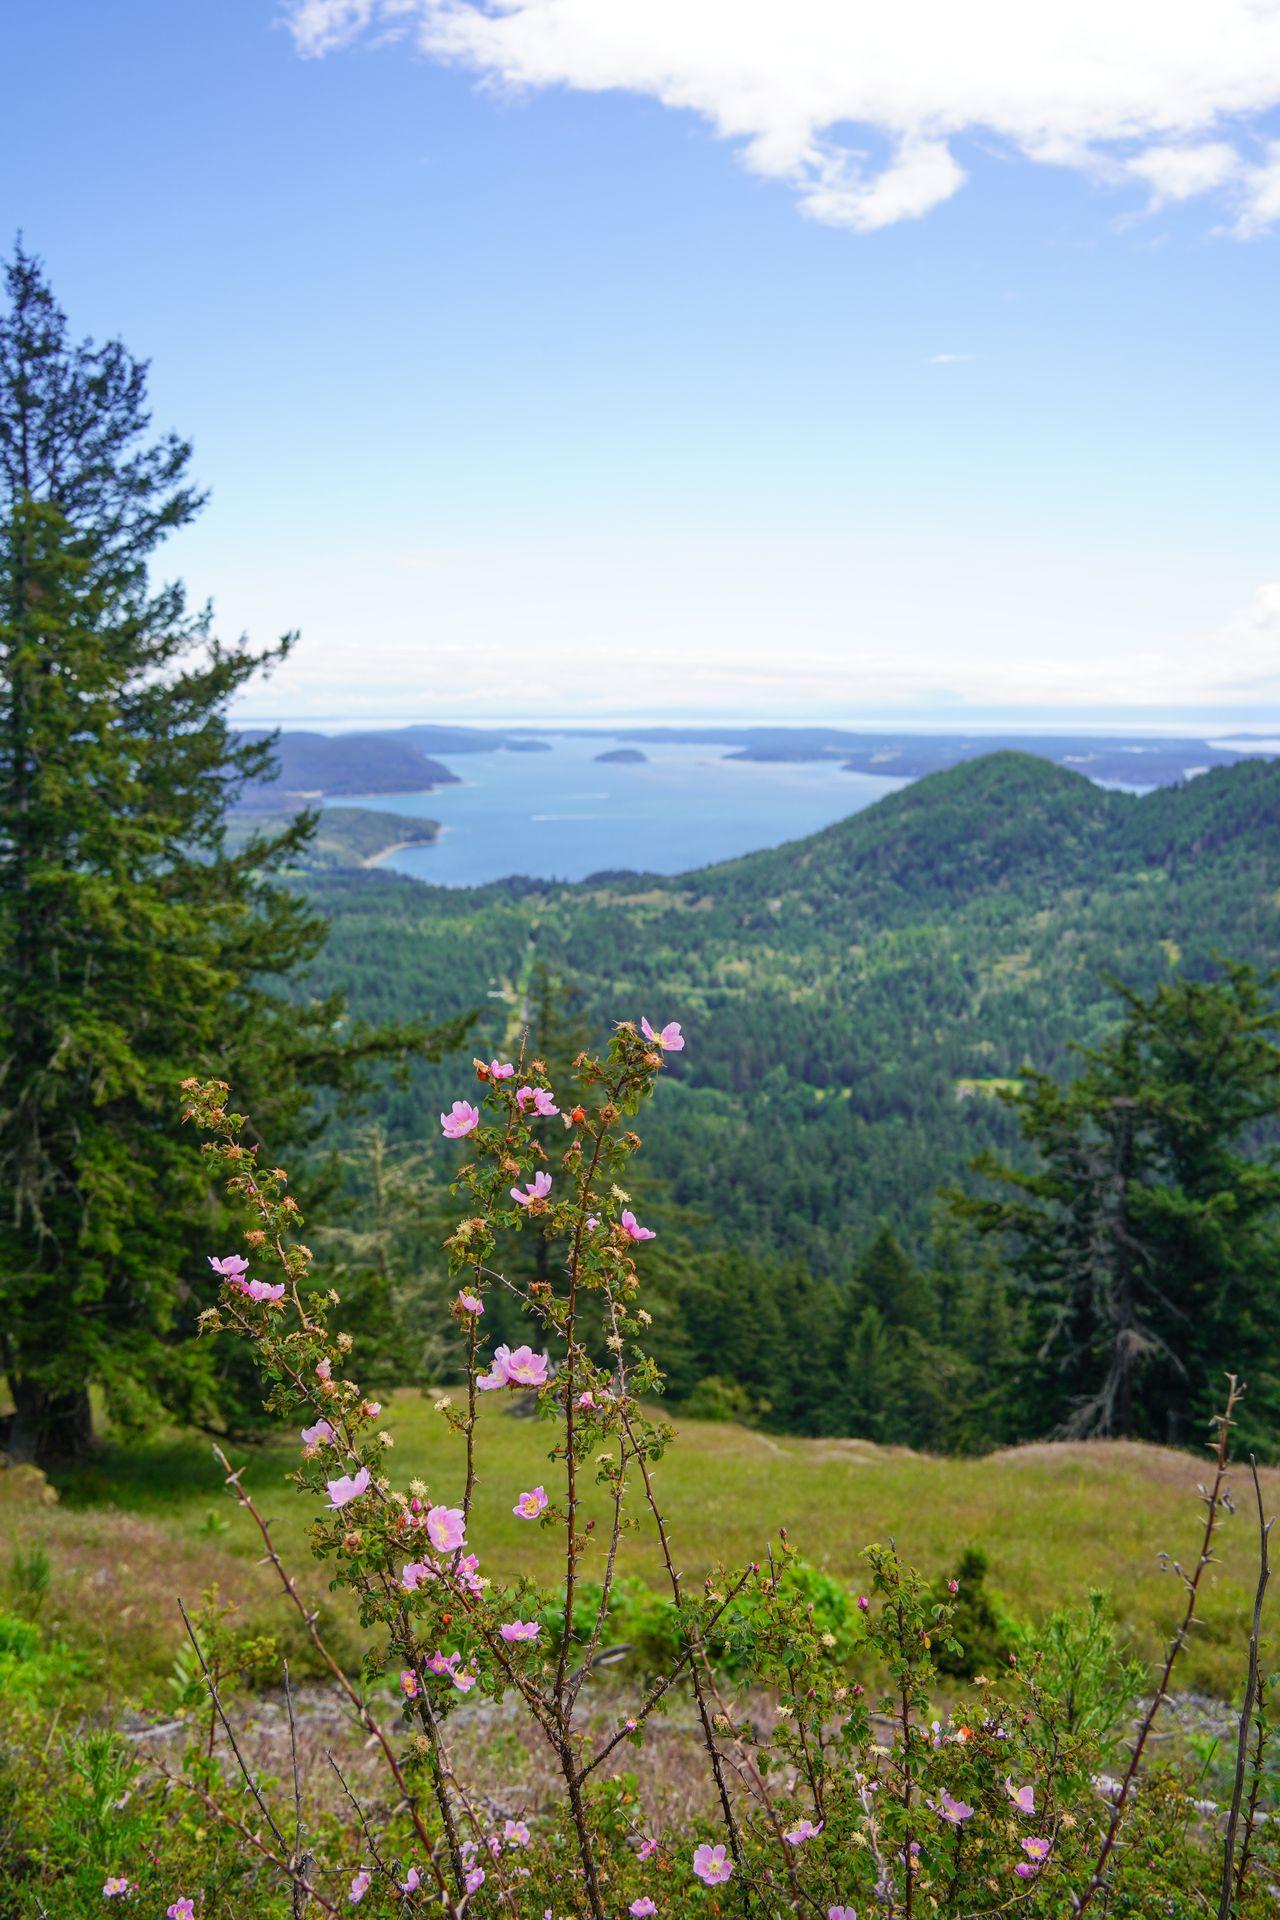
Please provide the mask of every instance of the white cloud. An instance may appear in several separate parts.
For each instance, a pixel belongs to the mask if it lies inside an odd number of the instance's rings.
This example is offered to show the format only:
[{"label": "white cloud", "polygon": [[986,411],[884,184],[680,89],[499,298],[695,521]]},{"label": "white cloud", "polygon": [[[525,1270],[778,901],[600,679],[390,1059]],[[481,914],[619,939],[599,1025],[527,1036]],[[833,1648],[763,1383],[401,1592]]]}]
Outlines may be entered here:
[{"label": "white cloud", "polygon": [[928,364],[935,365],[946,365],[967,363],[974,357],[969,353],[939,352],[928,357]]},{"label": "white cloud", "polygon": [[[319,56],[370,34],[411,39],[422,52],[508,86],[631,91],[700,115],[723,138],[736,142],[751,170],[790,183],[809,218],[863,232],[924,215],[955,195],[967,177],[951,143],[974,135],[1035,161],[1073,166],[1105,180],[1143,182],[1157,205],[1215,192],[1228,202],[1230,231],[1247,238],[1280,220],[1280,143],[1257,159],[1249,122],[1280,103],[1280,0],[892,0],[584,0],[285,0],[285,16],[301,54]],[[867,141],[888,146],[887,159],[871,159]]]}]

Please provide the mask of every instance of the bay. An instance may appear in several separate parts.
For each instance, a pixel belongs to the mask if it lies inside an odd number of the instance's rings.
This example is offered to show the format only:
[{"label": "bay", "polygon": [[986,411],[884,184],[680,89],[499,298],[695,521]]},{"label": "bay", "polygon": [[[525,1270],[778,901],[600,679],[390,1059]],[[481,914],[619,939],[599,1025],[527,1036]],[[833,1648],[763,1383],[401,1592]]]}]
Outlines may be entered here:
[{"label": "bay", "polygon": [[623,869],[674,874],[801,837],[844,818],[907,783],[899,779],[842,771],[838,761],[793,763],[733,760],[728,750],[695,743],[644,743],[642,764],[601,763],[597,756],[628,743],[606,737],[554,736],[545,751],[469,753],[449,763],[461,783],[424,792],[345,795],[336,803],[437,820],[444,830],[436,844],[395,849],[380,864],[421,880],[454,887],[479,885],[514,875],[576,881],[600,871]]}]

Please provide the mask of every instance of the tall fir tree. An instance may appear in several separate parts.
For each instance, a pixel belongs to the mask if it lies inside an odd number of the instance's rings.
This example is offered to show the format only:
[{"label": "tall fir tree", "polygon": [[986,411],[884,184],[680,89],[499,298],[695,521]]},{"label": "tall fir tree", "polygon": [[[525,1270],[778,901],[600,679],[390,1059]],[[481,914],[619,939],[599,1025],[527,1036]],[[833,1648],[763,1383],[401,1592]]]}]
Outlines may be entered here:
[{"label": "tall fir tree", "polygon": [[174,435],[151,437],[144,367],[120,343],[75,343],[38,262],[19,246],[5,273],[9,307],[0,322],[0,1187],[8,1217],[0,1247],[0,1358],[14,1408],[7,1445],[19,1457],[81,1453],[91,1440],[90,1390],[101,1389],[114,1416],[139,1421],[163,1408],[216,1423],[239,1390],[216,1353],[186,1339],[199,1300],[191,1296],[218,1220],[195,1148],[177,1126],[178,1085],[187,1075],[216,1072],[233,1081],[275,1145],[296,1145],[314,1131],[317,1086],[352,1091],[370,1061],[423,1041],[423,1033],[343,1032],[340,1000],[288,997],[284,985],[316,953],[325,932],[318,917],[270,876],[305,840],[313,823],[302,816],[283,834],[228,852],[223,816],[240,785],[268,773],[271,743],[245,744],[227,724],[228,701],[253,676],[285,655],[290,639],[263,651],[217,639],[208,608],[191,612],[180,584],[154,584],[149,564],[165,537],[190,522],[203,502],[189,480],[190,447]]},{"label": "tall fir tree", "polygon": [[1081,1073],[1065,1085],[1031,1071],[1009,1098],[1037,1162],[1030,1170],[989,1154],[974,1163],[999,1189],[997,1196],[954,1196],[957,1214],[1004,1245],[1027,1306],[1040,1357],[1036,1423],[1073,1434],[1136,1435],[1177,1443],[1199,1431],[1220,1399],[1223,1372],[1235,1371],[1250,1385],[1240,1422],[1253,1443],[1273,1451],[1280,1433],[1280,1148],[1280,1007],[1273,996],[1280,979],[1230,964],[1216,980],[1174,979],[1145,997],[1115,983],[1126,1009],[1120,1027],[1106,1043],[1084,1053]]}]

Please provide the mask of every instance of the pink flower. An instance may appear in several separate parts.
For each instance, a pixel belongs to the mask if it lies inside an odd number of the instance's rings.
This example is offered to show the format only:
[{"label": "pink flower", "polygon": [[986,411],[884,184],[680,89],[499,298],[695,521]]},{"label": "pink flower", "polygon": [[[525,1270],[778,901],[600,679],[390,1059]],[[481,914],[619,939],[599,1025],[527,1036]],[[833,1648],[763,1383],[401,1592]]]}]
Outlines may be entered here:
[{"label": "pink flower", "polygon": [[941,1792],[940,1812],[943,1819],[957,1826],[973,1816],[974,1809],[962,1801],[952,1798],[945,1788]]},{"label": "pink flower", "polygon": [[411,1669],[401,1670],[400,1679],[401,1688],[406,1698],[411,1699],[416,1698],[419,1692],[419,1684],[416,1673]]},{"label": "pink flower", "polygon": [[402,1569],[400,1583],[403,1590],[407,1592],[414,1592],[424,1581],[438,1578],[437,1570],[427,1563],[419,1561],[407,1563]]},{"label": "pink flower", "polygon": [[621,1213],[621,1224],[633,1242],[640,1242],[654,1239],[656,1235],[655,1231],[639,1226],[634,1213],[628,1208]]},{"label": "pink flower", "polygon": [[656,1838],[647,1837],[642,1840],[637,1852],[637,1859],[642,1862],[646,1861],[657,1852],[659,1843]]},{"label": "pink flower", "polygon": [[869,1611],[870,1603],[868,1596],[864,1595],[860,1595],[857,1600],[858,1611],[865,1612]]},{"label": "pink flower", "polygon": [[340,1476],[326,1483],[327,1490],[330,1496],[330,1508],[340,1509],[365,1492],[370,1483],[371,1476],[368,1467],[361,1467],[355,1476]]},{"label": "pink flower", "polygon": [[195,1920],[194,1901],[189,1897],[179,1897],[166,1910],[166,1920]]},{"label": "pink flower", "polygon": [[587,1389],[579,1395],[576,1402],[577,1409],[590,1410],[595,1408],[596,1404],[594,1393]]},{"label": "pink flower", "polygon": [[247,1258],[239,1254],[220,1258],[209,1256],[208,1262],[212,1270],[221,1278],[231,1282],[242,1280],[249,1264]]},{"label": "pink flower", "polygon": [[285,1283],[270,1284],[256,1279],[244,1284],[243,1291],[256,1302],[274,1302],[283,1298],[285,1291]]},{"label": "pink flower", "polygon": [[959,1583],[957,1579],[952,1578],[947,1581],[947,1592],[953,1596],[959,1593]]},{"label": "pink flower", "polygon": [[421,1877],[419,1871],[416,1867],[410,1867],[404,1881],[399,1884],[400,1890],[407,1893],[416,1891],[420,1885]]},{"label": "pink flower", "polygon": [[131,1892],[133,1883],[127,1878],[123,1876],[111,1876],[105,1882],[102,1889],[102,1898],[127,1897]]},{"label": "pink flower", "polygon": [[1023,1850],[1032,1862],[1039,1865],[1048,1857],[1051,1850],[1051,1841],[1047,1838],[1035,1836],[1023,1838],[1021,1844]]},{"label": "pink flower", "polygon": [[533,1489],[522,1493],[512,1510],[517,1517],[536,1518],[545,1510],[549,1503],[544,1487],[540,1485]]},{"label": "pink flower", "polygon": [[310,1427],[301,1430],[301,1438],[306,1446],[313,1448],[332,1443],[335,1438],[334,1431],[329,1422],[322,1418]]},{"label": "pink flower", "polygon": [[638,1920],[647,1920],[657,1912],[656,1904],[651,1897],[646,1895],[638,1898],[630,1903],[628,1912]]},{"label": "pink flower", "polygon": [[594,1231],[599,1227],[600,1223],[599,1217],[593,1215],[586,1218],[585,1225],[588,1231]]},{"label": "pink flower", "polygon": [[509,1846],[519,1848],[527,1847],[530,1843],[531,1835],[526,1822],[506,1819],[504,1823],[503,1836]]},{"label": "pink flower", "polygon": [[315,1375],[322,1381],[330,1381],[332,1372],[332,1363],[327,1357],[320,1359],[315,1368]]},{"label": "pink flower", "polygon": [[534,1640],[540,1629],[539,1621],[533,1620],[527,1622],[517,1619],[500,1625],[500,1634],[503,1640],[510,1643]]},{"label": "pink flower", "polygon": [[512,1063],[501,1063],[494,1059],[489,1066],[489,1072],[492,1079],[496,1081],[502,1081],[513,1077],[516,1069]]},{"label": "pink flower", "polygon": [[349,1891],[349,1903],[356,1904],[363,1898],[371,1883],[371,1874],[365,1870],[360,1870],[352,1879]]},{"label": "pink flower", "polygon": [[1034,1816],[1035,1810],[1034,1787],[1030,1784],[1019,1787],[1014,1786],[1010,1776],[1006,1776],[1004,1783],[1005,1789],[1008,1796],[1021,1813]]},{"label": "pink flower", "polygon": [[457,1305],[463,1312],[473,1315],[483,1314],[485,1310],[483,1301],[475,1295],[464,1291],[457,1296]]},{"label": "pink flower", "polygon": [[849,1905],[833,1905],[828,1910],[827,1920],[857,1920],[857,1912],[855,1908]]},{"label": "pink flower", "polygon": [[821,1832],[824,1823],[820,1822],[815,1826],[808,1818],[803,1818],[792,1828],[785,1831],[784,1837],[793,1846],[798,1846],[810,1838],[817,1837]]},{"label": "pink flower", "polygon": [[482,1867],[474,1866],[466,1873],[464,1883],[467,1894],[475,1893],[484,1883],[486,1876],[485,1871]]},{"label": "pink flower", "polygon": [[436,1505],[429,1510],[426,1517],[426,1526],[429,1539],[438,1552],[446,1553],[455,1551],[462,1547],[465,1537],[465,1517],[462,1509]]},{"label": "pink flower", "polygon": [[459,1558],[454,1569],[455,1576],[460,1585],[473,1593],[480,1593],[488,1582],[478,1574],[478,1559],[473,1551]]},{"label": "pink flower", "polygon": [[685,1043],[679,1022],[669,1022],[659,1031],[655,1031],[645,1017],[641,1019],[641,1030],[645,1039],[656,1042],[663,1051],[680,1051],[684,1049]]},{"label": "pink flower", "polygon": [[1027,1878],[1034,1877],[1040,1870],[1039,1865],[1026,1862],[1019,1862],[1013,1870],[1018,1877]]},{"label": "pink flower", "polygon": [[727,1881],[732,1875],[734,1865],[728,1860],[726,1847],[722,1844],[714,1846],[704,1843],[695,1850],[693,1857],[693,1873],[709,1886],[719,1885]]},{"label": "pink flower", "polygon": [[476,1676],[460,1669],[461,1654],[456,1651],[447,1655],[438,1651],[425,1662],[428,1669],[438,1676],[448,1678],[459,1691],[467,1692],[474,1686]]},{"label": "pink flower", "polygon": [[511,1188],[511,1198],[520,1206],[527,1207],[536,1201],[545,1199],[550,1192],[552,1184],[552,1177],[544,1171],[539,1171],[525,1189]]},{"label": "pink flower", "polygon": [[542,1088],[521,1087],[516,1095],[517,1105],[522,1113],[531,1102],[536,1114],[541,1117],[555,1117],[559,1110],[550,1091]]},{"label": "pink flower", "polygon": [[539,1387],[546,1383],[548,1361],[546,1354],[535,1354],[527,1344],[512,1350],[504,1344],[495,1350],[489,1374],[478,1377],[477,1384],[482,1390],[493,1390],[508,1385]]},{"label": "pink flower", "polygon": [[470,1133],[479,1125],[481,1116],[478,1109],[465,1100],[455,1100],[449,1112],[440,1114],[442,1132],[447,1139],[458,1140]]}]

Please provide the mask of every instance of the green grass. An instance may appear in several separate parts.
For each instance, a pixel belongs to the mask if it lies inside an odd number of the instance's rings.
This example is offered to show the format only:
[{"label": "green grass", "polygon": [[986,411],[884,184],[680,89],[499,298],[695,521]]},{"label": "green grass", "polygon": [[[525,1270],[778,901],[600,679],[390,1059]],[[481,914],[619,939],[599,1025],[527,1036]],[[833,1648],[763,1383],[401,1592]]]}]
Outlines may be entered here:
[{"label": "green grass", "polygon": [[[1095,1586],[1109,1590],[1128,1639],[1145,1658],[1157,1655],[1183,1599],[1178,1576],[1160,1569],[1159,1552],[1190,1565],[1199,1546],[1196,1488],[1205,1468],[1194,1455],[1128,1443],[1042,1444],[979,1459],[938,1459],[855,1441],[773,1437],[731,1425],[689,1422],[655,1473],[682,1572],[694,1577],[721,1559],[731,1563],[758,1557],[782,1526],[805,1557],[855,1587],[862,1583],[862,1547],[890,1537],[931,1575],[949,1571],[963,1548],[976,1542],[989,1554],[990,1584],[1015,1614],[1032,1620]],[[95,1527],[107,1545],[126,1514],[154,1540],[172,1542],[192,1559],[188,1580],[220,1564],[228,1591],[251,1584],[255,1614],[267,1595],[252,1525],[223,1492],[207,1442],[177,1434],[139,1446],[108,1445],[90,1468],[63,1480],[56,1532],[72,1545],[78,1528]],[[483,1404],[480,1476],[471,1537],[484,1566],[522,1569],[548,1584],[557,1580],[557,1535],[510,1513],[518,1492],[542,1481],[555,1496],[556,1470],[547,1458],[552,1429]],[[1241,1514],[1226,1519],[1199,1629],[1179,1667],[1179,1683],[1230,1696],[1240,1684],[1256,1565],[1245,1473],[1236,1475]],[[460,1482],[461,1445],[426,1397],[405,1390],[388,1402],[385,1423],[396,1437],[387,1463],[399,1485],[420,1475],[438,1500],[455,1500]],[[316,1508],[283,1480],[297,1449],[283,1439],[236,1454],[247,1461],[246,1483],[274,1522],[275,1543],[318,1595],[324,1590],[305,1537]],[[156,1634],[149,1618],[159,1604],[170,1614],[183,1574],[180,1554],[157,1594],[140,1584],[118,1633]],[[660,1584],[663,1570],[651,1529],[642,1529],[624,1544],[623,1568]],[[1263,1476],[1270,1506],[1280,1497],[1280,1470]]]}]

